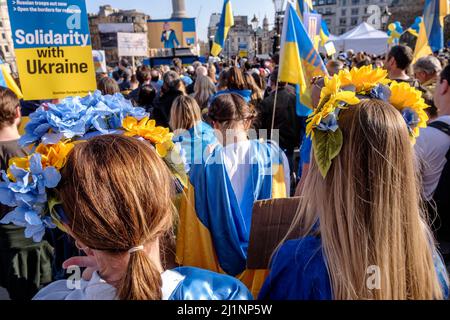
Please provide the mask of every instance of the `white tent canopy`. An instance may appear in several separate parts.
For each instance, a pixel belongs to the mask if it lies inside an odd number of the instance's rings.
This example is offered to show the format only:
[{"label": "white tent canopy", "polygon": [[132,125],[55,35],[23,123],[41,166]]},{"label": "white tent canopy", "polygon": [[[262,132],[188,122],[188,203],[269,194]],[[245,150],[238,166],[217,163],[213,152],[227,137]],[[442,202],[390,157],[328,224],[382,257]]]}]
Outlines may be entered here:
[{"label": "white tent canopy", "polygon": [[331,40],[334,44],[336,48],[337,52],[342,51],[346,51],[351,49],[357,52],[363,51],[372,54],[380,55],[386,53],[388,48],[388,35],[384,32],[376,29],[369,24],[363,21],[360,25],[344,34]]}]

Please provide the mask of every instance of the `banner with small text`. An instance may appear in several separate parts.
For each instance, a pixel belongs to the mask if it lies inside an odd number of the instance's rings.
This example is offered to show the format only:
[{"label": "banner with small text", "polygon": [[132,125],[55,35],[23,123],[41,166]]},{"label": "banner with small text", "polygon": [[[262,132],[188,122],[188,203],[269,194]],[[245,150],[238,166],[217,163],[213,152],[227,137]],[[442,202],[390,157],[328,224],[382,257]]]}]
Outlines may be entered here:
[{"label": "banner with small text", "polygon": [[8,0],[8,7],[20,80],[25,100],[57,99],[75,95],[85,96],[96,88],[95,73],[85,0],[44,1]]}]

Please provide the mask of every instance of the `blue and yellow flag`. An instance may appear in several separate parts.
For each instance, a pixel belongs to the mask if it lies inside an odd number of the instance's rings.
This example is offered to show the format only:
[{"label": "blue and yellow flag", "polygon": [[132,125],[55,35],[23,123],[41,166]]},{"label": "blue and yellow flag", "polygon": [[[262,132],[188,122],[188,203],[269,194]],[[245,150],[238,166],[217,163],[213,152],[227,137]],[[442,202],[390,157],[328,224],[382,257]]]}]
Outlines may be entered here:
[{"label": "blue and yellow flag", "polygon": [[426,0],[424,9],[423,20],[420,25],[420,29],[414,55],[414,61],[422,57],[433,53],[440,50],[444,47],[444,17],[449,14],[449,0]]},{"label": "blue and yellow flag", "polygon": [[312,111],[311,86],[311,78],[328,75],[322,59],[316,50],[305,28],[292,4],[288,3],[285,15],[285,20],[283,28],[281,47],[279,73],[279,81],[285,82],[298,85],[297,90],[300,103],[297,107],[297,114],[300,116],[306,116]]},{"label": "blue and yellow flag", "polygon": [[23,99],[23,95],[20,89],[8,71],[6,67],[6,66],[0,58],[0,86],[8,88],[14,92],[19,99]]},{"label": "blue and yellow flag", "polygon": [[216,33],[211,51],[211,55],[218,56],[224,47],[225,43],[229,30],[234,24],[234,19],[231,2],[230,0],[225,0],[224,3],[220,21]]},{"label": "blue and yellow flag", "polygon": [[277,145],[270,143],[262,143],[256,140],[251,140],[249,148],[249,163],[237,165],[250,166],[249,175],[242,185],[244,195],[237,197],[225,166],[224,149],[220,144],[201,164],[195,163],[191,166],[189,174],[189,183],[183,194],[179,210],[179,218],[176,253],[177,263],[184,266],[193,266],[234,276],[241,280],[252,292],[256,296],[264,281],[268,270],[250,270],[246,268],[247,250],[249,241],[253,203],[258,200],[287,197],[287,191],[285,177],[285,169],[281,150]]},{"label": "blue and yellow flag", "polygon": [[[296,5],[296,10],[299,15],[300,19],[303,20],[303,16],[305,12],[317,13],[317,11],[313,9],[313,7],[312,0],[297,0]],[[322,47],[329,39],[330,35],[330,34],[325,20],[323,19],[322,18],[321,23],[320,38]]]},{"label": "blue and yellow flag", "polygon": [[305,12],[309,12],[313,11],[313,7],[312,0],[297,0],[296,5],[296,9],[301,19],[303,19],[303,15]]}]

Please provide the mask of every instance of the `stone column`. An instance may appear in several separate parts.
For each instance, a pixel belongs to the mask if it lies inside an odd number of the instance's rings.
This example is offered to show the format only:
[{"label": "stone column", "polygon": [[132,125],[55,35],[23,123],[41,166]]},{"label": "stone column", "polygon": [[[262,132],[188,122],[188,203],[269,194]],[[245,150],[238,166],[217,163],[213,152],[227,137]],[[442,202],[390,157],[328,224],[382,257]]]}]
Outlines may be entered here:
[{"label": "stone column", "polygon": [[187,16],[185,4],[185,1],[183,0],[172,0],[172,4],[173,8],[172,18],[186,18]]}]

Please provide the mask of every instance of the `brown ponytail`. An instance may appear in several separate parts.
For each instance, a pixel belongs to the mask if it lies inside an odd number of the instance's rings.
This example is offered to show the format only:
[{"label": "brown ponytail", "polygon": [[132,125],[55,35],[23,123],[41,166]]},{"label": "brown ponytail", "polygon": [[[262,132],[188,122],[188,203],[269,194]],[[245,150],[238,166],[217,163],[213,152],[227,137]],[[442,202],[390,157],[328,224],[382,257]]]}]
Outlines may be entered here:
[{"label": "brown ponytail", "polygon": [[127,270],[123,278],[121,283],[118,287],[117,295],[120,300],[162,300],[162,295],[161,289],[162,285],[162,280],[159,272],[157,268],[154,264],[148,257],[144,251],[138,251],[133,253],[131,252]]},{"label": "brown ponytail", "polygon": [[155,243],[171,230],[173,218],[173,206],[172,202],[173,184],[168,168],[156,153],[147,143],[128,137],[113,135],[106,135],[97,137],[76,146],[70,155],[66,165],[62,171],[62,180],[59,187],[59,192],[72,234],[89,248],[103,251],[113,256],[129,258],[125,273],[115,286],[117,290],[117,298],[125,300],[156,300],[162,297],[161,289],[162,281],[156,261],[152,261],[143,250],[127,253],[132,248],[149,243]]}]

